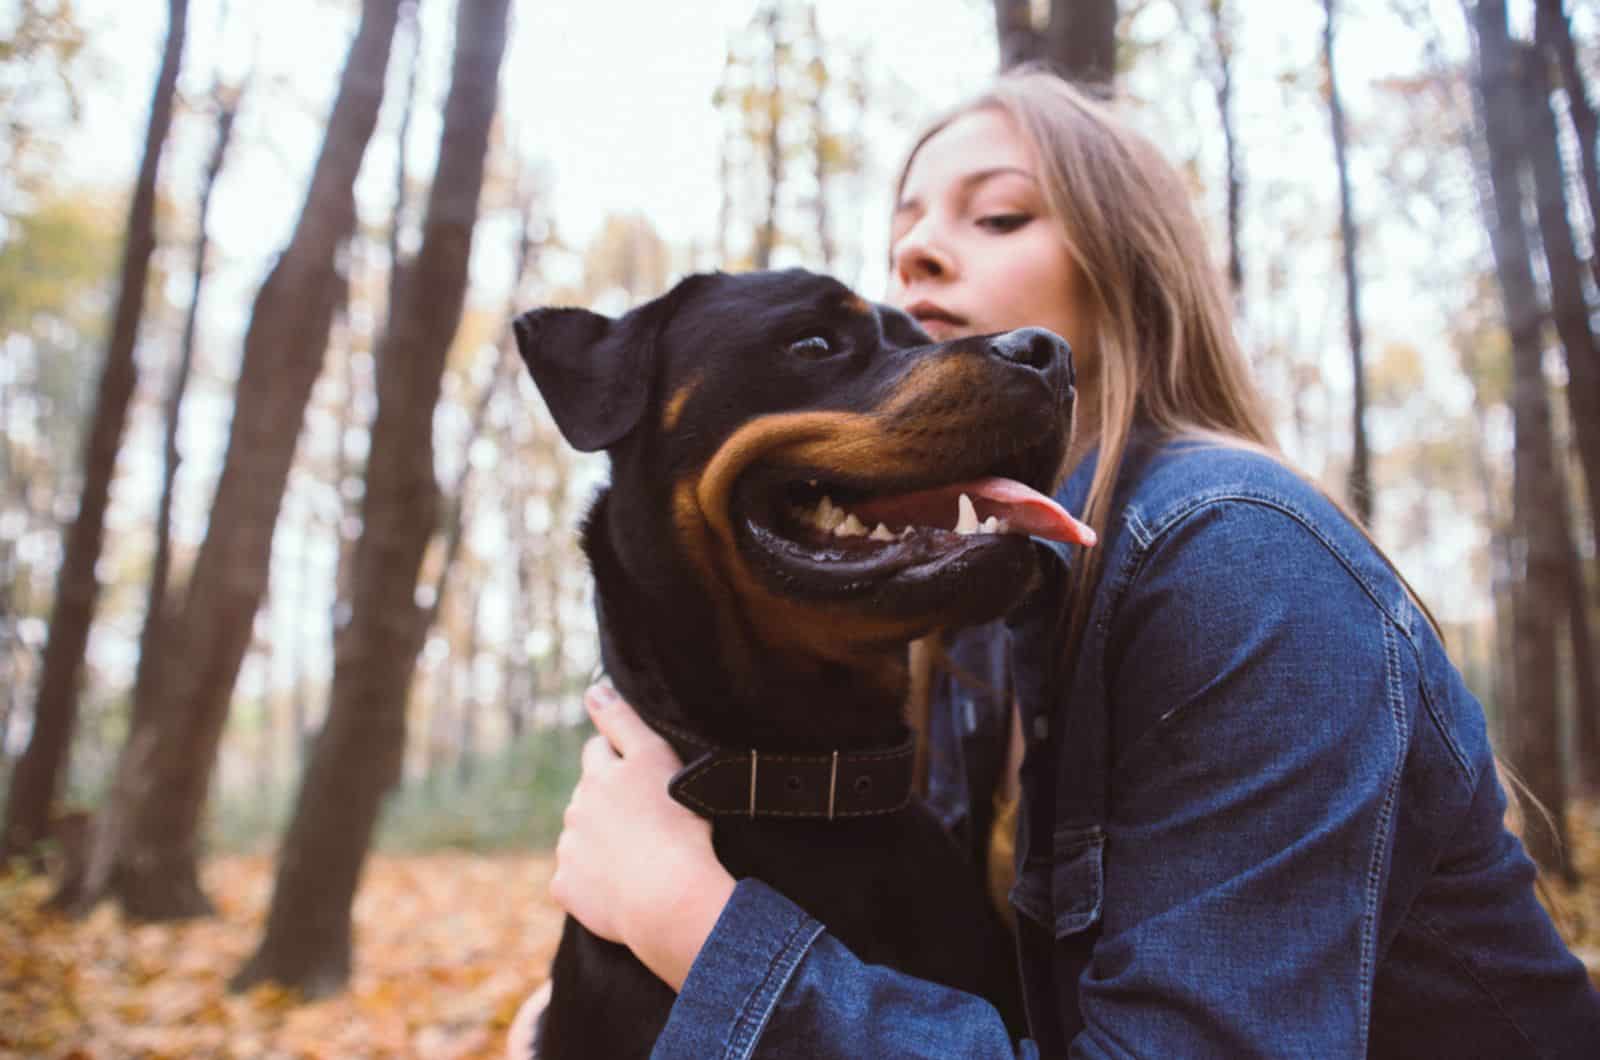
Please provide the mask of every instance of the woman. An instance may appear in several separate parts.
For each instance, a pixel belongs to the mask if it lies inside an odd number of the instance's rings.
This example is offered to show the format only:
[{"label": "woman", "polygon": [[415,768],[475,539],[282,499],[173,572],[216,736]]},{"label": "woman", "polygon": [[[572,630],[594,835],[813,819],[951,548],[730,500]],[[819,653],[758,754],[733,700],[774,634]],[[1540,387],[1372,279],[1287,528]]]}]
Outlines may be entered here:
[{"label": "woman", "polygon": [[936,339],[1044,325],[1070,340],[1078,370],[1080,427],[1059,499],[1098,531],[1100,547],[1071,557],[1003,624],[965,636],[956,651],[996,661],[1013,709],[990,710],[949,682],[931,720],[931,798],[979,853],[999,834],[1001,891],[1015,914],[1032,1039],[1018,1047],[982,1000],[860,963],[803,912],[758,881],[734,881],[714,860],[709,825],[665,796],[674,755],[614,694],[595,688],[586,699],[597,727],[558,849],[552,896],[596,933],[624,944],[680,994],[658,1056],[806,1056],[1593,1056],[1600,1047],[1600,1000],[1533,896],[1534,869],[1501,822],[1505,807],[1479,708],[1446,658],[1428,617],[1368,538],[1314,487],[1284,466],[1230,330],[1228,306],[1181,179],[1150,144],[1060,80],[1032,72],[1003,78],[989,92],[935,125],[915,147],[902,174],[893,225],[891,301],[912,313]]}]

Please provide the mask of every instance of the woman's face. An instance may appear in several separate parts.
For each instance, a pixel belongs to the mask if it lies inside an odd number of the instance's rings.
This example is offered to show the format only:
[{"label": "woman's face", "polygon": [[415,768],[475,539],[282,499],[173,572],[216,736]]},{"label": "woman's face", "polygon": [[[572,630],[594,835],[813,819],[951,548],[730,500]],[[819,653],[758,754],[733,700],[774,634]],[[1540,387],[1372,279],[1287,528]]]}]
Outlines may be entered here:
[{"label": "woman's face", "polygon": [[1071,257],[1059,224],[1048,212],[1033,151],[1006,112],[986,108],[960,116],[923,143],[911,161],[892,222],[889,302],[911,314],[935,340],[1035,326],[1047,328],[1067,339],[1080,363],[1092,352],[1093,324],[1083,275]]}]

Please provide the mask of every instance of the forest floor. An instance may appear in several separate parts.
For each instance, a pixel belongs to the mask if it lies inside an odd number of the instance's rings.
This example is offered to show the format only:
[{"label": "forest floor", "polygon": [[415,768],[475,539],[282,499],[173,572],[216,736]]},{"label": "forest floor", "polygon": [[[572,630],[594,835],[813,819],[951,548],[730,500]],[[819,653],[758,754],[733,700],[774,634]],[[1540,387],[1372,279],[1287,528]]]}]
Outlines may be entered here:
[{"label": "forest floor", "polygon": [[[542,983],[558,939],[562,919],[545,894],[552,864],[547,854],[373,856],[355,905],[355,970],[346,993],[308,1005],[270,986],[230,995],[225,982],[253,952],[266,917],[272,883],[272,863],[266,856],[221,856],[208,862],[202,879],[220,915],[177,925],[130,925],[109,903],[81,922],[68,921],[43,910],[50,889],[44,878],[0,879],[0,1056],[77,1060],[136,1058],[486,1058],[502,1056],[506,1031],[521,1001]],[[1574,852],[1590,883],[1581,889],[1544,888],[1564,933],[1600,985],[1600,809],[1573,815]]]},{"label": "forest floor", "polygon": [[560,933],[561,917],[545,895],[552,864],[548,855],[441,854],[371,857],[356,901],[354,969],[348,991],[332,999],[300,1005],[292,995],[265,985],[240,996],[227,992],[226,981],[250,957],[259,941],[271,895],[273,863],[265,856],[224,856],[208,861],[202,880],[219,916],[180,924],[130,925],[109,903],[76,924],[43,910],[50,888],[45,879],[0,880],[0,1056],[67,1060],[120,1060],[124,1058],[486,1058],[503,1056],[505,1033],[521,1001],[543,982]]}]

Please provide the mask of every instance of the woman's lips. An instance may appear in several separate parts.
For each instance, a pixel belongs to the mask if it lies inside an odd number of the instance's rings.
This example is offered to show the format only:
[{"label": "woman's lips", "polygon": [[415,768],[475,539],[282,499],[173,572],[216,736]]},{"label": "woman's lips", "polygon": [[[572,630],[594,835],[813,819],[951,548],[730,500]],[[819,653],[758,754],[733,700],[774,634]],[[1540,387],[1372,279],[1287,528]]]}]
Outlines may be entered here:
[{"label": "woman's lips", "polygon": [[917,321],[919,325],[933,337],[941,340],[965,333],[968,323],[964,318],[932,302],[922,301],[908,306],[906,311]]}]

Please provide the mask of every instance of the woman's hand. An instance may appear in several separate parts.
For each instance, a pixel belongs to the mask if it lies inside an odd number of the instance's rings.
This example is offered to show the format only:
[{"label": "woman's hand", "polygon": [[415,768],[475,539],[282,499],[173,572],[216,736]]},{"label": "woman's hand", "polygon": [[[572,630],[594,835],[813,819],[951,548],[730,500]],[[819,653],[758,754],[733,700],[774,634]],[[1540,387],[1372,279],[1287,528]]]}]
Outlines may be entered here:
[{"label": "woman's hand", "polygon": [[565,814],[550,891],[555,902],[597,936],[628,946],[650,970],[677,991],[733,890],[734,880],[715,859],[709,822],[671,799],[666,784],[682,765],[675,752],[609,686],[593,686],[583,700],[599,732],[583,748],[581,776]]}]

